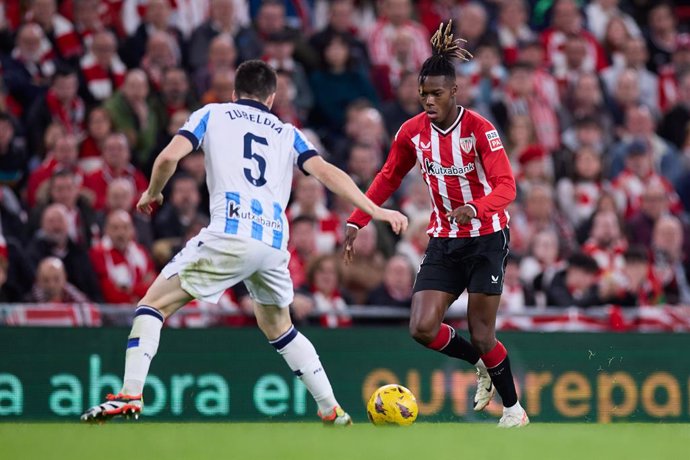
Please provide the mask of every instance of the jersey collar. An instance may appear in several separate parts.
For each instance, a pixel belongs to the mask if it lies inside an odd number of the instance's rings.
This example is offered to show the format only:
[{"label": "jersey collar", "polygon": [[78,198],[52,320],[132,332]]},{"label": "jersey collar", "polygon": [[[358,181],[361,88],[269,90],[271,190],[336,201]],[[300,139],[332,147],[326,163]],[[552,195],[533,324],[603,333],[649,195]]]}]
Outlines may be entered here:
[{"label": "jersey collar", "polygon": [[263,111],[268,112],[270,111],[268,107],[260,102],[250,99],[238,99],[238,100],[234,102],[237,104],[249,106]]},{"label": "jersey collar", "polygon": [[437,126],[430,122],[432,128],[444,136],[455,129],[461,120],[463,116],[465,111],[464,107],[460,106],[458,106],[459,111],[458,115],[456,119],[451,126],[444,130],[441,129],[437,127]]}]

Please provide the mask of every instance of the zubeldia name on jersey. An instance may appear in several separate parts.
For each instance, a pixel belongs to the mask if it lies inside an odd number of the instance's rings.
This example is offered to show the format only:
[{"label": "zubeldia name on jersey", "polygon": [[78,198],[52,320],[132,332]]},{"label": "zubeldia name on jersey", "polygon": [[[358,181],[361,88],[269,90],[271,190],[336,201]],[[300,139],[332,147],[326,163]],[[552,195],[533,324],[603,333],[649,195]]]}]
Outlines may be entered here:
[{"label": "zubeldia name on jersey", "polygon": [[264,125],[269,126],[273,129],[278,133],[281,133],[283,129],[283,125],[280,123],[275,123],[275,117],[263,115],[262,113],[249,113],[243,110],[235,109],[230,110],[225,112],[230,118],[232,120],[240,119],[244,119],[255,123]]},{"label": "zubeldia name on jersey", "polygon": [[463,176],[466,174],[475,170],[475,164],[472,162],[464,166],[460,167],[453,165],[449,167],[445,167],[438,163],[439,162],[432,161],[428,158],[425,158],[425,167],[427,174],[431,175],[440,176]]}]

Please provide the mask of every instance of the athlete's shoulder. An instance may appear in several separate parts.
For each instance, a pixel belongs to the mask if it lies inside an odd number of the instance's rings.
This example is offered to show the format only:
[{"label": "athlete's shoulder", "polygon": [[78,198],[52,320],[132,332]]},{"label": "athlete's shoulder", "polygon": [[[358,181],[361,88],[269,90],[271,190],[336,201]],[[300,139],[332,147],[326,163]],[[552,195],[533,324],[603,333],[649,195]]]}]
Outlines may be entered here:
[{"label": "athlete's shoulder", "polygon": [[490,129],[494,129],[493,124],[489,120],[479,113],[473,110],[464,108],[465,112],[462,120],[464,124],[472,126],[473,128],[484,127],[490,127]]},{"label": "athlete's shoulder", "polygon": [[405,121],[401,126],[396,136],[400,135],[401,133],[408,137],[412,137],[422,131],[429,122],[428,117],[425,112],[422,112],[417,115]]}]

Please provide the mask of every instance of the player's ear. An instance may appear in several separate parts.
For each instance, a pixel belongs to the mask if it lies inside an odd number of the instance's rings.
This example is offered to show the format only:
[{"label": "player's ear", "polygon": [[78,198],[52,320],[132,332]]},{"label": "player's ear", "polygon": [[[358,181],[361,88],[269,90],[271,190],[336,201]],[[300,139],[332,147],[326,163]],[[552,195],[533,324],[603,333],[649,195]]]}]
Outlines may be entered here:
[{"label": "player's ear", "polygon": [[450,93],[451,97],[454,97],[456,95],[457,91],[457,84],[453,84],[451,88]]},{"label": "player's ear", "polygon": [[265,104],[269,109],[271,109],[275,99],[276,93],[274,92],[266,99]]},{"label": "player's ear", "polygon": [[237,95],[234,89],[233,88],[232,97],[231,95],[232,102],[236,102],[238,99]]}]

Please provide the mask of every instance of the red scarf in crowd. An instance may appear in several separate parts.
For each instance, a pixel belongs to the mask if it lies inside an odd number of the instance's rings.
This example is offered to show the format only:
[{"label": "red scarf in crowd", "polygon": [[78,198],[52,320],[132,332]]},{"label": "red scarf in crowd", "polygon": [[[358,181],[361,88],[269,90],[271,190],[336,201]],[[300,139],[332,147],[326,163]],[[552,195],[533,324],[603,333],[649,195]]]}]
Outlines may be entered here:
[{"label": "red scarf in crowd", "polygon": [[49,89],[46,94],[46,103],[53,120],[58,120],[65,129],[68,134],[79,134],[83,129],[83,125],[85,113],[84,104],[80,97],[75,97],[70,103],[68,109],[60,102],[52,89]]}]

